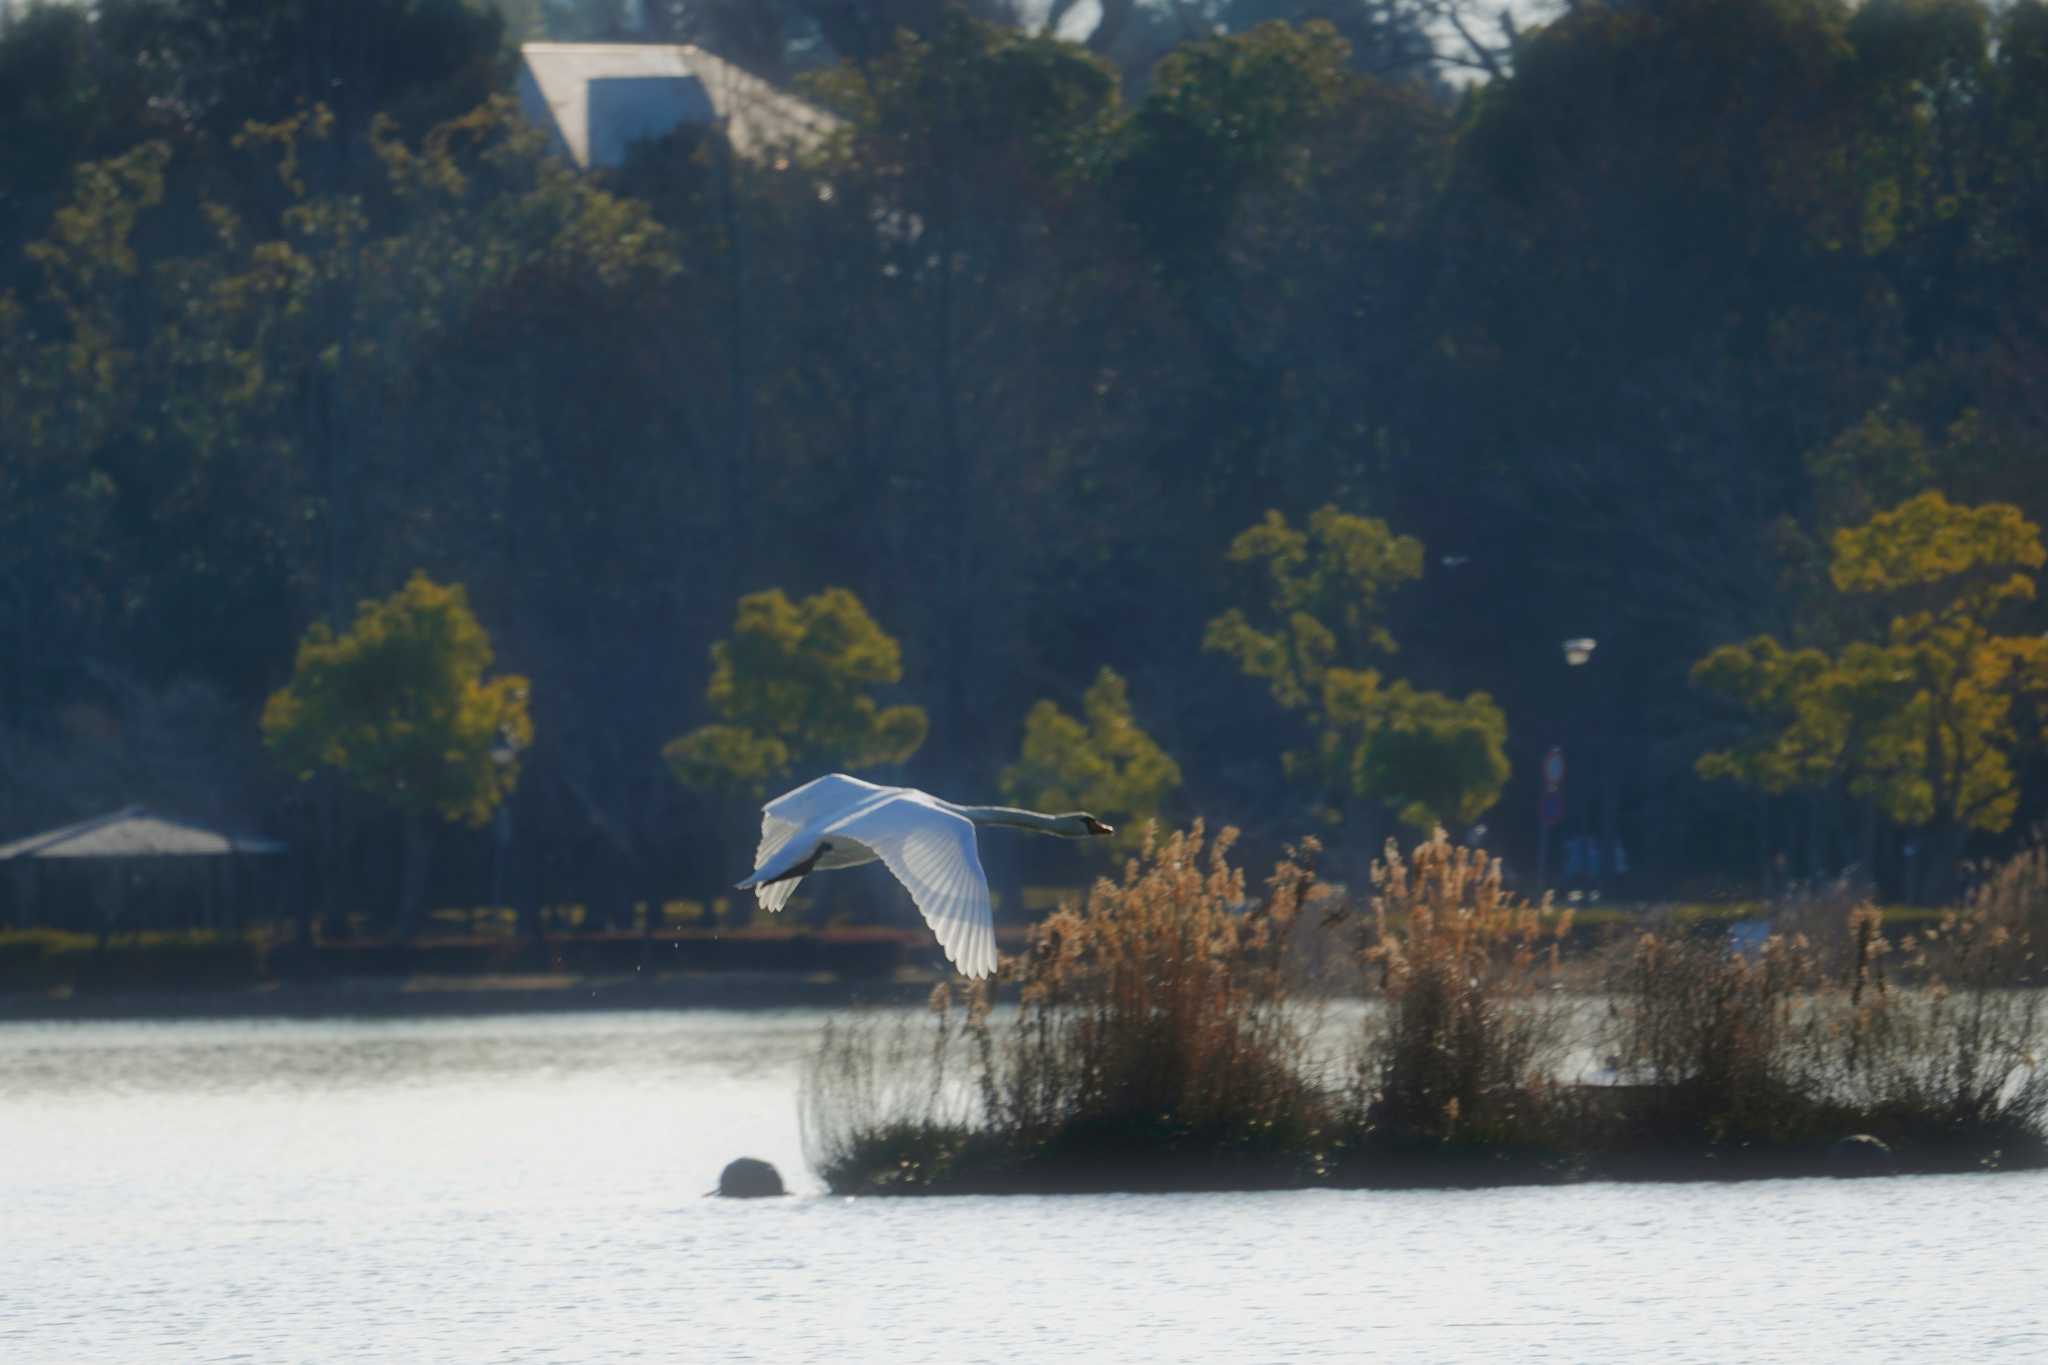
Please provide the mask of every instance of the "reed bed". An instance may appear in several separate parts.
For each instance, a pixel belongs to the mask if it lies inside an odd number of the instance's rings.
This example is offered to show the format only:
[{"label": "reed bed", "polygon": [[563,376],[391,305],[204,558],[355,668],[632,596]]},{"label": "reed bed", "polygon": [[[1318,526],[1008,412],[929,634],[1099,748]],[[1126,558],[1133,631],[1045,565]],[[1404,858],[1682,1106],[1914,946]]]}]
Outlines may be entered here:
[{"label": "reed bed", "polygon": [[1494,1178],[1509,1166],[1531,1177],[1564,1168],[1560,1070],[1570,1045],[1573,1008],[1561,989],[1562,947],[1571,929],[1571,912],[1517,898],[1503,888],[1500,864],[1479,850],[1457,847],[1439,830],[1405,857],[1391,840],[1372,869],[1372,896],[1358,955],[1373,973],[1384,1007],[1367,1015],[1345,1101],[1345,1173],[1355,1181]]},{"label": "reed bed", "polygon": [[1773,935],[1751,956],[1733,955],[1711,943],[1642,936],[1611,983],[1607,1041],[1624,1078],[1618,1123],[1600,1145],[1607,1166],[1653,1165],[1655,1153],[1673,1149],[1698,1151],[1729,1166],[1769,1173],[1822,1161],[1846,1134],[1868,1134],[1889,1145],[1901,1164],[1924,1170],[2037,1165],[2047,1160],[2048,1074],[2039,1063],[2042,1000],[2029,938],[1997,923],[1985,905],[1973,904],[1922,934],[1891,943],[1868,906],[1847,912],[1842,938],[1850,947],[1840,966],[1801,935]]},{"label": "reed bed", "polygon": [[[1898,1169],[1943,1170],[2048,1165],[2048,1069],[2036,1064],[2045,1021],[2032,930],[2043,880],[2039,860],[1987,874],[1967,904],[1922,933],[1890,942],[1875,909],[1848,906],[1820,943],[1797,931],[1774,935],[1745,955],[1720,939],[1640,932],[1598,958],[1570,960],[1571,913],[1508,894],[1497,862],[1438,833],[1405,853],[1390,843],[1362,903],[1347,903],[1315,880],[1313,842],[1288,852],[1255,891],[1231,860],[1232,830],[1207,840],[1202,825],[1146,843],[1120,873],[1039,924],[991,989],[936,989],[924,1019],[851,1018],[828,1029],[805,1078],[802,1110],[808,1156],[833,1190],[850,1193],[1067,1191],[1489,1183],[1607,1176],[1695,1178],[1828,1172],[1844,1138],[1866,1134]],[[1330,995],[1363,987],[1367,1002],[1347,1041],[1331,1048]],[[1599,1076],[1568,1075],[1568,1056],[1600,1057]]]},{"label": "reed bed", "polygon": [[[859,1022],[828,1035],[807,1077],[803,1115],[810,1158],[834,1188],[1121,1189],[1287,1185],[1312,1177],[1334,1113],[1329,1087],[1307,1062],[1316,1006],[1296,993],[1288,946],[1314,876],[1301,862],[1283,859],[1256,897],[1228,856],[1236,834],[1228,829],[1209,842],[1201,824],[1146,844],[1117,880],[1100,880],[1082,906],[1066,905],[1033,929],[1025,953],[1003,964],[1002,983],[1016,992],[1015,1013],[997,1024],[987,987],[934,991],[927,1048],[912,1053],[901,1028]],[[899,1067],[915,1081],[882,1080]]]}]

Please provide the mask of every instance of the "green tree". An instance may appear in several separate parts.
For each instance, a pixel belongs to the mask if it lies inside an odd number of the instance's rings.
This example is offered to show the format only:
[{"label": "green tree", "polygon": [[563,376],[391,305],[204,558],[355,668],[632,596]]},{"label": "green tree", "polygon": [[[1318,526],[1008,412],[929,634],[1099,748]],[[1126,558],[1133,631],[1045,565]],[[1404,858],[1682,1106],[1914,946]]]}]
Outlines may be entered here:
[{"label": "green tree", "polygon": [[1696,683],[1733,701],[1754,718],[1744,742],[1702,755],[1699,773],[1776,792],[1838,780],[1893,822],[1927,833],[1929,886],[1915,889],[1943,894],[1971,831],[2000,832],[2012,824],[2020,795],[2015,756],[2047,739],[2027,706],[2048,695],[2048,637],[2001,633],[2016,612],[2036,598],[2034,575],[2046,558],[2038,528],[2009,504],[1956,505],[1931,490],[1833,535],[1829,580],[1836,593],[1876,608],[1874,626],[1831,654],[1815,648],[1788,651],[1769,635],[1714,650],[1692,670]]},{"label": "green tree", "polygon": [[[788,361],[802,383],[775,380],[779,401],[835,401],[801,437],[823,445],[804,481],[821,491],[870,503],[866,519],[891,552],[892,618],[907,634],[946,645],[929,650],[920,693],[966,766],[993,772],[1008,755],[996,737],[1029,699],[1014,689],[1043,642],[1033,633],[1041,595],[1068,591],[1046,571],[1085,555],[1129,467],[1101,459],[1108,425],[1139,422],[1159,401],[1121,378],[1143,365],[1141,280],[1121,267],[1123,237],[1096,188],[1118,122],[1115,72],[1074,44],[982,23],[957,3],[929,4],[930,22],[883,29],[892,41],[874,59],[819,74],[811,88],[847,118],[846,134],[821,167],[837,251],[807,288]],[[812,257],[814,237],[794,241],[792,259]],[[888,469],[880,484],[861,471]]]},{"label": "green tree", "polygon": [[[169,123],[150,98],[160,93],[148,63],[135,60],[139,46],[127,43],[139,5],[113,0],[91,6],[60,4],[9,5],[0,28],[0,123],[10,130],[0,151],[0,243],[20,243],[39,231],[61,199],[76,165],[120,152]],[[15,264],[11,250],[0,252],[0,287],[11,282]]]},{"label": "green tree", "polygon": [[1083,696],[1080,718],[1070,715],[1051,699],[1040,700],[1028,711],[1018,761],[1002,770],[999,786],[1007,799],[1032,808],[1055,811],[1081,809],[1101,816],[1119,826],[1113,844],[1119,851],[1133,851],[1143,842],[1146,822],[1156,819],[1165,800],[1182,782],[1179,766],[1134,720],[1125,679],[1105,665]]},{"label": "green tree", "polygon": [[923,743],[928,725],[924,710],[912,705],[881,707],[870,692],[901,681],[899,644],[877,624],[851,590],[834,587],[794,603],[779,588],[748,594],[739,599],[732,635],[711,647],[713,667],[705,698],[719,720],[674,739],[662,751],[671,771],[683,785],[722,794],[758,799],[794,772],[819,767],[859,768],[905,762]]},{"label": "green tree", "polygon": [[[131,12],[128,39],[147,51],[169,86],[168,96],[183,114],[219,136],[230,136],[248,121],[283,119],[315,93],[333,107],[345,141],[353,141],[378,115],[397,114],[416,127],[459,112],[487,97],[504,71],[503,21],[492,8],[455,0],[369,0],[340,9],[316,0],[167,0],[116,7]],[[349,159],[336,147],[332,161],[337,170]]]},{"label": "green tree", "polygon": [[827,69],[809,78],[809,89],[847,115],[864,161],[890,178],[919,211],[967,215],[994,208],[957,200],[968,178],[1031,174],[1051,183],[1068,182],[1091,171],[1117,107],[1116,77],[1109,65],[1071,44],[1046,36],[1025,36],[976,19],[962,8],[948,4],[923,35],[895,29],[892,49],[861,66]]},{"label": "green tree", "polygon": [[1496,801],[1511,772],[1505,750],[1508,735],[1505,715],[1486,692],[1475,692],[1460,700],[1437,692],[1420,690],[1401,680],[1382,682],[1375,671],[1335,671],[1325,681],[1325,727],[1318,737],[1317,771],[1322,781],[1379,803],[1413,829],[1473,822]]},{"label": "green tree", "polygon": [[1835,662],[1821,648],[1788,649],[1768,635],[1718,648],[1694,667],[1692,678],[1697,685],[1734,701],[1760,721],[1735,744],[1700,757],[1695,769],[1705,778],[1743,783],[1772,795],[1825,785],[1837,776],[1846,744],[1847,715],[1831,702],[1829,682]]},{"label": "green tree", "polygon": [[265,743],[304,781],[324,766],[338,770],[361,789],[396,806],[405,819],[405,867],[396,930],[407,936],[416,922],[425,887],[428,816],[481,827],[516,786],[519,775],[518,753],[532,744],[527,681],[519,676],[482,677],[494,658],[488,636],[472,614],[462,585],[442,586],[418,572],[391,597],[360,603],[353,627],[338,636],[324,623],[314,623],[299,645],[291,683],[270,696],[260,720]]},{"label": "green tree", "polygon": [[1298,713],[1309,730],[1308,742],[1283,757],[1288,777],[1313,792],[1335,819],[1355,797],[1381,804],[1413,827],[1472,820],[1493,804],[1509,775],[1505,718],[1488,694],[1477,691],[1460,700],[1385,678],[1370,661],[1398,649],[1383,620],[1386,594],[1421,575],[1422,542],[1393,532],[1384,521],[1324,507],[1312,515],[1307,531],[1295,529],[1276,510],[1237,537],[1228,551],[1231,562],[1261,569],[1266,583],[1256,622],[1244,609],[1233,608],[1209,622],[1203,648],[1230,656],[1246,676],[1261,679],[1282,709]]},{"label": "green tree", "polygon": [[1217,243],[1248,193],[1265,187],[1299,188],[1314,164],[1307,143],[1308,131],[1337,110],[1351,85],[1348,45],[1328,23],[1316,21],[1297,27],[1275,22],[1261,24],[1244,34],[1216,37],[1178,47],[1155,69],[1151,92],[1131,119],[1130,146],[1118,169],[1126,206],[1156,257],[1187,277]]}]

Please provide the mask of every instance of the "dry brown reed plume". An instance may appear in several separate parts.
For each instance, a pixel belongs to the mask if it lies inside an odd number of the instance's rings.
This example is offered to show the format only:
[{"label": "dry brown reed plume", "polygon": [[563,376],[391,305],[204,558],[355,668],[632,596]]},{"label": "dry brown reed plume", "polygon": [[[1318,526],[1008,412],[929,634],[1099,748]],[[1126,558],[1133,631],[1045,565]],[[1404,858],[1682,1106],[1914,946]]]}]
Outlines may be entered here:
[{"label": "dry brown reed plume", "polygon": [[1454,846],[1441,828],[1405,858],[1392,840],[1372,870],[1372,915],[1364,957],[1378,971],[1386,1008],[1369,1020],[1350,1108],[1366,1148],[1454,1142],[1539,1143],[1555,1092],[1553,1078],[1568,1041],[1569,1011],[1556,990],[1562,945],[1572,914],[1516,897],[1502,887],[1500,863],[1480,850]]},{"label": "dry brown reed plume", "polygon": [[1804,1006],[1823,985],[1814,951],[1802,936],[1771,936],[1752,958],[1731,952],[1724,941],[1643,934],[1609,985],[1611,1003],[1605,1047],[1638,1105],[1634,1117],[1664,1138],[1716,1142],[1739,1136],[1762,1136],[1804,1119],[1796,1111],[1812,1072],[1815,1014]]},{"label": "dry brown reed plume", "polygon": [[[1589,1173],[1694,1176],[1818,1172],[1832,1143],[1852,1133],[1877,1134],[1915,1170],[2048,1164],[2048,1071],[2035,1065],[2044,996],[2029,929],[2048,879],[2038,852],[1985,878],[1969,903],[1935,928],[1892,943],[1872,906],[1843,908],[1823,950],[1802,934],[1777,934],[1746,955],[1720,939],[1647,933],[1590,979],[1598,997],[1561,988],[1569,914],[1507,894],[1498,862],[1436,834],[1405,855],[1391,843],[1376,867],[1358,956],[1376,984],[1348,1079],[1326,1072],[1316,1035],[1326,1019],[1300,986],[1305,947],[1347,921],[1312,874],[1313,844],[1288,854],[1255,894],[1229,859],[1233,832],[1206,843],[1201,825],[1147,844],[1121,873],[1041,923],[1001,975],[1017,1006],[993,1012],[988,990],[935,989],[927,1019],[837,1026],[815,1056],[802,1101],[811,1161],[836,1191],[1062,1190],[1484,1182]],[[1559,1075],[1569,1049],[1590,1044],[1613,1065],[1619,1085],[1579,1085]],[[1579,1025],[1596,1007],[1605,1018],[1591,1037]]]},{"label": "dry brown reed plume", "polygon": [[1149,834],[1140,857],[1127,861],[1120,881],[1099,880],[1083,906],[1066,905],[1033,930],[1026,953],[1012,966],[1021,1004],[1016,1027],[998,1037],[982,1022],[977,1026],[985,1113],[994,1125],[1034,1145],[1058,1145],[1087,1132],[1096,1143],[1154,1139],[1164,1131],[1206,1148],[1270,1149],[1278,1142],[1300,1144],[1321,1124],[1319,1090],[1305,1073],[1307,1020],[1292,1000],[1286,948],[1314,874],[1294,855],[1280,861],[1259,897],[1248,896],[1243,873],[1228,861],[1237,832],[1227,828],[1205,849],[1201,822],[1158,843]]},{"label": "dry brown reed plume", "polygon": [[[1972,892],[1963,909],[1943,916],[1937,927],[1903,938],[1896,949],[1871,929],[1870,966],[1856,979],[1843,1032],[1849,1041],[1846,1062],[1854,1100],[1932,1142],[1976,1133],[1978,1146],[2040,1146],[2048,1108],[2048,1058],[2043,1058],[2042,962],[2031,928],[2043,888],[2041,851],[2036,847],[1995,870]],[[1890,987],[1883,966],[1893,955],[1916,987],[1902,991]]]},{"label": "dry brown reed plume", "polygon": [[1988,870],[1971,890],[1965,908],[1982,916],[1988,926],[2005,930],[2009,935],[2023,936],[2033,955],[2022,964],[2031,984],[2041,983],[2040,955],[2048,949],[2048,827],[2037,831],[2031,844],[2001,864]]},{"label": "dry brown reed plume", "polygon": [[1639,1147],[1674,1141],[1797,1149],[1863,1130],[1912,1149],[1923,1167],[1984,1165],[2039,1157],[2048,1104],[2048,1077],[2037,1063],[2042,1034],[2038,967],[2028,936],[2011,928],[2011,907],[1998,899],[2024,883],[2024,874],[1990,879],[1963,910],[1945,915],[1937,927],[1892,943],[1874,906],[1848,909],[1825,951],[1800,934],[1772,935],[1750,957],[1730,953],[1724,944],[1643,935],[1625,965],[1610,978],[1611,1005],[1606,1043],[1628,1080],[1634,1128],[1624,1136]]},{"label": "dry brown reed plume", "polygon": [[948,1007],[946,986],[934,989],[932,1014],[938,1027],[927,1029],[918,1019],[859,1016],[829,1024],[808,1063],[799,1093],[799,1122],[807,1158],[836,1192],[916,1192],[948,1186],[963,1169],[1002,1164],[991,1135],[979,1125],[973,1092],[960,1083],[966,1065],[956,1013]]},{"label": "dry brown reed plume", "polygon": [[[1315,1161],[1329,1117],[1325,1094],[1308,1064],[1312,1010],[1295,1002],[1286,965],[1289,940],[1315,883],[1307,864],[1313,843],[1281,861],[1257,897],[1228,858],[1236,832],[1227,828],[1210,844],[1199,821],[1190,830],[1148,840],[1116,880],[1099,880],[1083,905],[1065,905],[1032,930],[1025,953],[1004,963],[1003,978],[1018,989],[1015,1015],[995,1019],[983,987],[970,989],[963,1012],[943,987],[933,995],[940,1041],[916,1068],[926,1080],[888,1094],[877,1049],[841,1033],[812,1072],[806,1097],[814,1159],[834,1187],[860,1185],[853,1173],[877,1134],[902,1134],[919,1125],[952,1132],[952,1146],[913,1155],[935,1187],[960,1174],[950,1155],[971,1144],[997,1171],[994,1186],[1014,1177],[1036,1188],[1142,1187],[1153,1183],[1294,1183]],[[963,1061],[954,1044],[962,1042],[976,1104],[970,1116],[955,1110]],[[900,1065],[905,1048],[889,1043]]]},{"label": "dry brown reed plume", "polygon": [[1834,977],[1842,974],[1859,949],[1854,935],[1858,911],[1870,906],[1868,886],[1846,877],[1801,886],[1779,897],[1769,909],[1770,932],[1786,940],[1804,940],[1804,951],[1812,956],[1818,969]]}]

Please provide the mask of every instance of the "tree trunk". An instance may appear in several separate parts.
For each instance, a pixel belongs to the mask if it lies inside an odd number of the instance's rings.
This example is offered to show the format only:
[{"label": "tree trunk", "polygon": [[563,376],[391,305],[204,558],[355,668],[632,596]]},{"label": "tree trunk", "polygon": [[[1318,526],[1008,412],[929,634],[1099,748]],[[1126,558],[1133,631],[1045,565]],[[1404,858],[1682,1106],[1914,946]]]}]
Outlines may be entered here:
[{"label": "tree trunk", "polygon": [[1806,868],[1808,885],[1818,887],[1824,876],[1822,801],[1818,793],[1809,793],[1806,799],[1808,817],[1807,826]]},{"label": "tree trunk", "polygon": [[1769,795],[1759,792],[1757,817],[1760,901],[1769,902],[1773,895],[1769,819]]},{"label": "tree trunk", "polygon": [[292,900],[295,942],[302,947],[310,947],[314,941],[316,914],[315,897],[316,889],[308,883],[303,859],[294,859],[292,864],[287,864],[287,876],[282,885],[293,888]]},{"label": "tree trunk", "polygon": [[[519,932],[522,938],[538,941],[544,937],[541,915],[541,900],[537,877],[520,877],[516,865],[508,868],[507,875],[511,887],[507,897],[517,908]],[[508,847],[504,856],[510,864],[513,855]],[[530,855],[537,860],[538,852]]]},{"label": "tree trunk", "polygon": [[1619,845],[1619,786],[1615,770],[1617,746],[1604,726],[1600,744],[1600,821],[1597,872],[1594,878],[1595,889],[1604,897],[1612,894],[1615,884],[1616,850]]},{"label": "tree trunk", "polygon": [[1862,823],[1858,859],[1864,884],[1870,889],[1870,894],[1875,895],[1879,884],[1877,864],[1878,840],[1876,805],[1874,799],[1866,798],[1862,803]]},{"label": "tree trunk", "polygon": [[344,908],[346,901],[340,891],[341,866],[337,776],[332,770],[323,770],[317,780],[319,787],[319,851],[316,874],[319,883],[315,891],[325,935],[331,938],[345,938],[349,929]]},{"label": "tree trunk", "polygon": [[1925,871],[1922,879],[1928,904],[1945,904],[1955,899],[1961,888],[1960,866],[1968,837],[1968,827],[1957,821],[1932,828],[1922,843]]},{"label": "tree trunk", "polygon": [[1000,849],[982,848],[985,865],[990,860],[990,853],[994,852],[995,874],[995,913],[997,922],[1020,925],[1027,921],[1023,905],[1024,866],[1028,855],[1018,839],[1005,840]]},{"label": "tree trunk", "polygon": [[416,931],[424,903],[430,852],[430,837],[427,811],[407,810],[402,817],[402,863],[395,935],[401,939],[410,939]]},{"label": "tree trunk", "polygon": [[[730,433],[726,448],[725,489],[729,525],[737,529],[754,524],[748,493],[753,437],[748,329],[747,241],[745,220],[737,199],[735,155],[728,124],[721,126],[717,161],[720,214],[730,253],[730,287],[727,346],[730,417]],[[752,560],[737,552],[721,556],[728,572],[724,596],[729,603],[740,595]],[[735,544],[746,547],[753,538],[740,534]]]},{"label": "tree trunk", "polygon": [[[727,900],[728,908],[721,927],[742,928],[750,923],[756,902],[754,892],[734,890],[734,885],[753,871],[753,855],[759,841],[751,813],[745,817],[728,817],[720,822],[724,835],[719,841],[720,858],[715,869],[715,881],[706,901],[706,916],[717,928],[714,905],[722,897]],[[744,869],[732,876],[735,869]]]}]

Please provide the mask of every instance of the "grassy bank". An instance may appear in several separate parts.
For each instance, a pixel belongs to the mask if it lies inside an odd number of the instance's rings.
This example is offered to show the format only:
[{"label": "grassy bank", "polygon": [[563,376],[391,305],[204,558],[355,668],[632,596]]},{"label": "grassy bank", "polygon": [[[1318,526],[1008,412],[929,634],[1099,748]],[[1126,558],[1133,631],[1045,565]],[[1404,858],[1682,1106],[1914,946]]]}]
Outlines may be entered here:
[{"label": "grassy bank", "polygon": [[[1254,895],[1229,859],[1229,835],[1206,847],[1200,828],[1168,839],[1037,929],[996,988],[1016,1009],[994,1013],[992,992],[936,993],[923,1026],[842,1021],[826,1034],[806,1078],[802,1109],[810,1159],[835,1192],[918,1193],[1465,1184],[1598,1178],[1715,1178],[1878,1170],[2012,1169],[2048,1164],[2048,1078],[2032,1064],[2044,1023],[2032,935],[2043,879],[1991,878],[1971,904],[1895,941],[1870,907],[1800,907],[1805,928],[1772,936],[1748,956],[1696,934],[1640,932],[1580,953],[1571,915],[1506,894],[1495,863],[1435,838],[1403,856],[1390,847],[1364,904],[1348,904],[1316,885],[1312,846],[1280,863]],[[1371,1005],[1333,1046],[1324,1000],[1363,991]],[[1599,1058],[1600,1084],[1570,1073],[1567,1058]]]},{"label": "grassy bank", "polygon": [[299,987],[369,979],[434,978],[456,982],[508,976],[611,977],[641,973],[752,973],[834,977],[856,982],[886,980],[932,953],[927,936],[880,929],[669,931],[652,938],[622,933],[564,934],[535,938],[500,936],[327,940],[306,944],[260,932],[207,931],[134,933],[99,942],[95,935],[38,929],[0,933],[0,992],[33,995],[129,992],[198,993]]}]

